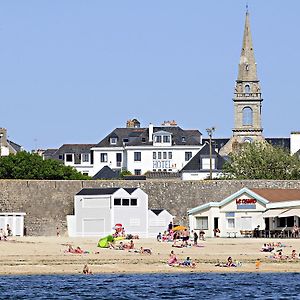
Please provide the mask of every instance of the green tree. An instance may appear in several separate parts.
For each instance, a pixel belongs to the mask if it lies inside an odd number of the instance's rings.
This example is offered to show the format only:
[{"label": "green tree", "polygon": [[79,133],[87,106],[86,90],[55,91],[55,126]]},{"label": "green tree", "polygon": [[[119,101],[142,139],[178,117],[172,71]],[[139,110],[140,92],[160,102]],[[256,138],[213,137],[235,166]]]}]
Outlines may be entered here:
[{"label": "green tree", "polygon": [[268,143],[254,142],[256,143],[244,143],[235,151],[229,156],[229,160],[224,165],[223,171],[225,178],[230,179],[232,178],[237,179],[277,179],[281,180],[300,179],[300,161],[298,157],[290,155],[287,151],[282,148],[274,147]]},{"label": "green tree", "polygon": [[133,174],[131,172],[127,170],[123,170],[121,173],[120,171],[119,178],[122,178],[123,180],[124,176],[131,175]]},{"label": "green tree", "polygon": [[41,156],[23,151],[13,155],[5,156],[0,158],[0,179],[39,179],[62,180],[67,179],[76,180],[80,180],[89,179],[90,177],[83,175],[75,169],[69,166],[65,166],[61,163],[55,160],[51,159],[44,160]]}]

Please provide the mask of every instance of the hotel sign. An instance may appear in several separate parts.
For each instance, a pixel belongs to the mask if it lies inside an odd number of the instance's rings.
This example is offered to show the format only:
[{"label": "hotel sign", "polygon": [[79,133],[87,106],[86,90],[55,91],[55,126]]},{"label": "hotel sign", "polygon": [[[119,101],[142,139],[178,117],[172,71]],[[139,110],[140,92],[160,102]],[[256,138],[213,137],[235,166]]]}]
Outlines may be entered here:
[{"label": "hotel sign", "polygon": [[257,200],[253,198],[249,198],[251,199],[236,199],[237,210],[238,209],[256,209],[256,206]]}]

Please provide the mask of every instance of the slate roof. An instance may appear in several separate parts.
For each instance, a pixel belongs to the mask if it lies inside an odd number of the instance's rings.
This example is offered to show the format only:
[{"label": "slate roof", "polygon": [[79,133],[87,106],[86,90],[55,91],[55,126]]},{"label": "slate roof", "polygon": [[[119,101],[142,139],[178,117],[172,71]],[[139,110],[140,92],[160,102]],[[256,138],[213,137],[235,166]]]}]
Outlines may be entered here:
[{"label": "slate roof", "polygon": [[12,147],[15,152],[20,152],[22,150],[22,146],[19,145],[12,141],[8,140],[7,139],[7,143]]},{"label": "slate roof", "polygon": [[252,188],[251,190],[271,202],[291,201],[294,200],[300,200],[300,189],[258,189]]},{"label": "slate roof", "polygon": [[150,209],[152,212],[158,216],[163,210],[164,212],[164,209]]},{"label": "slate roof", "polygon": [[[207,172],[207,169],[203,169],[202,167],[202,163],[201,159],[204,158],[209,158],[210,153],[209,148],[209,144],[205,144],[203,148],[197,152],[191,160],[185,165],[181,171],[185,172],[189,172],[195,171],[199,172],[200,171]],[[215,158],[215,163],[216,168],[212,170],[218,170],[218,171],[222,170],[225,159],[218,154],[213,148],[212,151],[212,157]]]},{"label": "slate roof", "polygon": [[75,195],[110,195],[114,193],[121,188],[84,188]]},{"label": "slate roof", "polygon": [[53,158],[53,156],[58,149],[46,149],[43,153],[43,157],[46,159]]},{"label": "slate roof", "polygon": [[80,155],[84,153],[90,153],[90,149],[96,144],[63,144],[58,150],[53,153],[51,158],[56,159],[61,161],[64,160],[64,154],[69,153],[74,154],[75,158],[75,163],[80,163],[81,160]]},{"label": "slate roof", "polygon": [[[117,188],[84,188],[75,195],[111,195],[113,194],[121,188],[119,187],[115,187]],[[130,194],[131,194],[138,188],[122,188],[125,190]]]},{"label": "slate roof", "polygon": [[[212,138],[212,146],[219,151],[230,139],[228,138]],[[209,138],[202,138],[202,142],[203,144],[208,143],[209,143]]]},{"label": "slate roof", "polygon": [[[126,140],[125,144],[129,146],[153,145],[153,142],[149,142],[149,128],[117,128],[114,130],[95,146],[97,147],[122,147],[124,144],[124,139]],[[201,133],[197,130],[184,130],[177,126],[162,126],[158,127],[153,127],[153,133],[161,131],[168,132],[172,134],[172,143],[175,145],[199,145],[200,141]],[[117,143],[113,145],[110,144],[110,137],[118,137]],[[184,136],[185,141],[181,140]]]},{"label": "slate roof", "polygon": [[289,151],[290,151],[290,138],[265,138],[265,140],[273,146],[284,148]]},{"label": "slate roof", "polygon": [[104,166],[99,172],[94,175],[92,179],[115,179],[119,178],[119,171],[115,170],[113,170],[108,166]]}]

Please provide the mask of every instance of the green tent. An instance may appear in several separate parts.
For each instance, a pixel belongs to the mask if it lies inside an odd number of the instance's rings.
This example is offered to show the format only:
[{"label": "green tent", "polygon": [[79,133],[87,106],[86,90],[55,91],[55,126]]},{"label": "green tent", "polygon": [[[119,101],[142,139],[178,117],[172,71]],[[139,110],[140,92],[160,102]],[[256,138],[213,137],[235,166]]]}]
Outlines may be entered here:
[{"label": "green tent", "polygon": [[113,242],[114,240],[113,236],[112,235],[108,235],[108,236],[101,238],[100,239],[97,246],[101,248],[107,248],[109,247],[109,243]]}]

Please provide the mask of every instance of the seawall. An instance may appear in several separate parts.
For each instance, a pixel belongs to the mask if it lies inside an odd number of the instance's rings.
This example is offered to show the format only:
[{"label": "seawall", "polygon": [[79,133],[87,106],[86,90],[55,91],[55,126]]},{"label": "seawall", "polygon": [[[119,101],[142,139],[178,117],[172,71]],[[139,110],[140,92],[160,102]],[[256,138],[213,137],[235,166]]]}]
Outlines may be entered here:
[{"label": "seawall", "polygon": [[300,180],[290,181],[268,180],[257,180],[229,181],[225,180],[207,181],[154,180],[140,181],[61,181],[16,180],[0,180],[0,212],[25,212],[25,226],[28,235],[55,235],[57,225],[60,229],[62,234],[66,231],[66,215],[73,214],[73,198],[75,194],[85,187],[141,187],[149,196],[149,208],[164,208],[168,210],[176,217],[176,222],[187,224],[187,210],[201,204],[213,201],[219,201],[244,187],[253,188],[282,188],[291,189],[300,188]]}]

